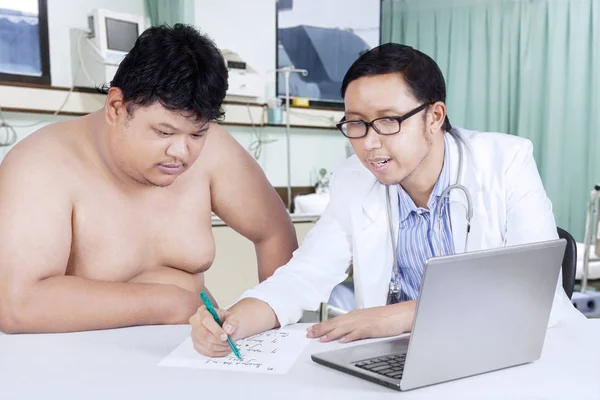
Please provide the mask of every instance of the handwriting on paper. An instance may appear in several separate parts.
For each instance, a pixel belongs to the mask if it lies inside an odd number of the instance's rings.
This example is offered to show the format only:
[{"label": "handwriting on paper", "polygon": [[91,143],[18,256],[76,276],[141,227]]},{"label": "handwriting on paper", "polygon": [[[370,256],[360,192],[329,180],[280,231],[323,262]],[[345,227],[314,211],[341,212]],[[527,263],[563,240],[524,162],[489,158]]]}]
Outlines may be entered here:
[{"label": "handwriting on paper", "polygon": [[[278,350],[278,342],[285,340],[289,336],[289,332],[283,331],[270,331],[253,336],[244,340],[241,340],[236,343],[243,359],[240,360],[232,354],[224,358],[208,358],[206,361],[207,364],[240,365],[257,368],[261,368],[263,364],[257,357],[258,354],[277,354]],[[269,370],[273,370],[273,367],[265,367]]]},{"label": "handwriting on paper", "polygon": [[235,342],[242,356],[242,360],[237,359],[232,353],[225,357],[206,357],[196,352],[193,348],[191,338],[187,339],[158,365],[237,371],[273,373],[286,373],[300,355],[309,342],[302,330],[272,330]]}]

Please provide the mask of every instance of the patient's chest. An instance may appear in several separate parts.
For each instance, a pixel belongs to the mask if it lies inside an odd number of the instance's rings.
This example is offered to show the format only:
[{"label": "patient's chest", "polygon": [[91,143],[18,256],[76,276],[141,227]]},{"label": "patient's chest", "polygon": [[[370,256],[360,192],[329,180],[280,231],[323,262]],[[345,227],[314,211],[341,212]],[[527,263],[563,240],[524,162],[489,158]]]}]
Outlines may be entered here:
[{"label": "patient's chest", "polygon": [[128,281],[142,275],[146,276],[159,274],[177,277],[177,273],[187,275],[202,272],[209,268],[214,259],[215,251],[211,227],[211,218],[210,197],[207,186],[205,195],[197,193],[186,195],[161,196],[133,199],[129,198],[113,191],[100,191],[91,195],[83,196],[75,205],[72,223],[72,247],[67,273],[93,279],[112,281]]}]

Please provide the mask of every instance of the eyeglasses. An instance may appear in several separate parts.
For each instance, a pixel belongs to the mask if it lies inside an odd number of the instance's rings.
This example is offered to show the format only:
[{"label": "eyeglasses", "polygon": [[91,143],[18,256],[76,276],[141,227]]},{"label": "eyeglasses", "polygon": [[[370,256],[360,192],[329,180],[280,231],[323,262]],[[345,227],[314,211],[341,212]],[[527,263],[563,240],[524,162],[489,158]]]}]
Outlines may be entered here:
[{"label": "eyeglasses", "polygon": [[361,120],[354,120],[346,121],[344,117],[336,126],[342,133],[345,137],[352,139],[365,137],[367,135],[369,127],[372,127],[378,134],[385,135],[392,135],[400,132],[401,128],[401,123],[405,120],[418,113],[431,104],[429,103],[425,103],[414,109],[402,116],[394,117],[384,117],[375,119],[369,122]]}]

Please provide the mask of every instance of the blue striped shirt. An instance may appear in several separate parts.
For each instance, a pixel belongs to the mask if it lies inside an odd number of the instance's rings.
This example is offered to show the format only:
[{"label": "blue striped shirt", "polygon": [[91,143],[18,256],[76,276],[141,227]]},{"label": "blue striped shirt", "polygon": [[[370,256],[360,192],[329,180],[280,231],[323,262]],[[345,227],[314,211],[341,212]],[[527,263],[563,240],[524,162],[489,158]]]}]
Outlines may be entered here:
[{"label": "blue striped shirt", "polygon": [[445,141],[444,152],[444,160],[442,170],[431,194],[426,208],[417,207],[414,202],[399,184],[398,186],[399,208],[399,227],[397,252],[398,274],[393,274],[392,279],[397,276],[400,292],[395,294],[392,301],[398,302],[417,299],[420,289],[421,281],[426,260],[435,256],[450,254],[454,254],[454,248],[449,210],[449,197],[443,199],[444,203],[441,207],[441,229],[434,229],[439,227],[439,215],[435,215],[436,206],[440,200],[440,196],[450,183],[448,160],[448,148]]}]

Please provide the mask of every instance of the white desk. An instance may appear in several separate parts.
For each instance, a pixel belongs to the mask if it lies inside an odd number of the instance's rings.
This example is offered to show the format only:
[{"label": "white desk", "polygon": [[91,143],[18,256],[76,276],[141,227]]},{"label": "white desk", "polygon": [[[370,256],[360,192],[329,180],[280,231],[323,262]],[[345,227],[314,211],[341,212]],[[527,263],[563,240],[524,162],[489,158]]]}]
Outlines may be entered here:
[{"label": "white desk", "polygon": [[[0,336],[0,399],[202,399],[319,399],[446,399],[450,398],[471,399],[489,398],[502,399],[512,398],[559,399],[600,399],[600,320],[586,321],[578,323],[562,324],[548,331],[542,359],[534,363],[465,379],[402,393],[317,365],[310,360],[311,353],[339,347],[338,343],[323,344],[312,342],[288,374],[280,376],[244,373],[228,373],[179,368],[157,367],[157,363],[167,355],[188,335],[189,326],[152,326],[69,334]],[[295,325],[299,329],[304,329],[307,325]]]}]

